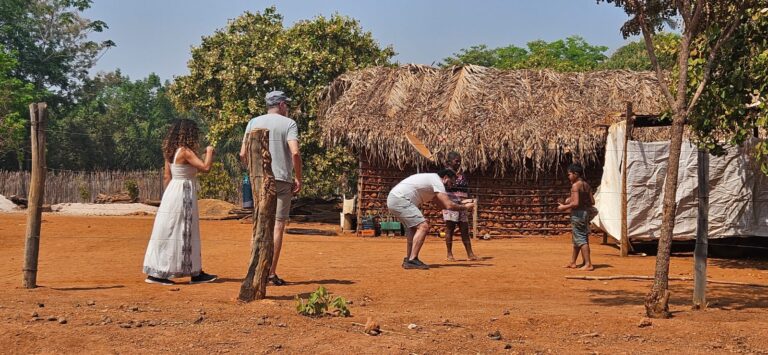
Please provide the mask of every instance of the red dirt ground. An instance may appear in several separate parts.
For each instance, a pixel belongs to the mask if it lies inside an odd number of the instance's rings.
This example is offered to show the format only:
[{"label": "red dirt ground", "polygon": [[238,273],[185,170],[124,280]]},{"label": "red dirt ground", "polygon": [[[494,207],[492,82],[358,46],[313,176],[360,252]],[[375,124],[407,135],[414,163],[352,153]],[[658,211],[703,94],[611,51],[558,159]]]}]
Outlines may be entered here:
[{"label": "red dirt ground", "polygon": [[[44,214],[37,290],[21,289],[25,220],[24,214],[0,214],[0,351],[4,353],[275,353],[576,353],[768,353],[768,289],[742,286],[708,285],[709,309],[698,311],[690,310],[691,282],[671,282],[673,319],[653,321],[651,327],[638,327],[644,313],[642,301],[651,283],[644,281],[567,281],[564,276],[586,273],[563,268],[570,254],[568,237],[473,241],[477,254],[488,258],[480,262],[445,262],[443,242],[432,237],[424,247],[421,259],[434,266],[428,271],[401,269],[405,245],[404,239],[286,235],[279,274],[290,283],[286,286],[268,288],[269,299],[242,305],[235,300],[248,261],[250,226],[233,221],[201,221],[204,271],[220,275],[220,283],[168,287],[144,283],[141,267],[153,217],[69,217]],[[308,318],[295,313],[294,295],[305,295],[321,285],[351,301],[352,318]],[[592,239],[593,257],[598,268],[591,275],[651,275],[656,260],[651,257],[618,258],[616,249]],[[767,261],[710,260],[709,273],[712,279],[768,283]],[[672,257],[671,276],[692,276],[692,257]],[[380,324],[385,333],[376,337],[363,334],[361,325],[369,316]],[[292,227],[333,229],[328,225],[296,224]],[[455,242],[456,257],[464,255],[460,242]],[[66,318],[66,324],[45,320],[50,317]],[[499,341],[488,336],[497,330],[502,335]]]}]

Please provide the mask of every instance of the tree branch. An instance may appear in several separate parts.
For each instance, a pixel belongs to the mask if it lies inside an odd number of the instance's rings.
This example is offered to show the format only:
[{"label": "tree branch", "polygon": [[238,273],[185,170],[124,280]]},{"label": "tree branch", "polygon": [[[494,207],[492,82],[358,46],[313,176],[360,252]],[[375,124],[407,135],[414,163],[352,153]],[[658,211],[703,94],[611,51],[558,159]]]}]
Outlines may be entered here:
[{"label": "tree branch", "polygon": [[[690,9],[690,2],[687,0],[678,0],[674,2],[676,2],[676,6],[683,19],[684,23],[687,24],[691,23],[691,17],[692,17]],[[697,1],[697,5],[699,4]]]},{"label": "tree branch", "polygon": [[650,30],[647,25],[646,21],[644,8],[637,4],[637,1],[633,0],[632,2],[638,10],[636,15],[640,24],[642,33],[647,51],[652,65],[655,71],[662,91],[670,107],[674,109],[675,100],[670,91],[669,86],[662,72],[656,55]]},{"label": "tree branch", "polygon": [[[687,116],[686,103],[688,82],[689,73],[688,73],[690,54],[690,48],[692,41],[695,36],[691,22],[685,22],[684,25],[682,37],[679,45],[678,56],[678,80],[677,84],[675,108],[674,109],[675,113],[682,116]],[[682,11],[682,8],[678,7],[678,11]]]},{"label": "tree branch", "polygon": [[701,24],[701,18],[704,12],[704,8],[706,5],[704,1],[697,1],[694,7],[693,11],[693,15],[690,21],[691,32],[698,36],[699,29]]},{"label": "tree branch", "polygon": [[721,46],[732,37],[736,29],[740,25],[741,19],[741,14],[745,8],[743,6],[734,13],[739,14],[732,23],[730,23],[725,32],[717,41],[710,52],[704,70],[703,78],[689,104],[688,111],[689,111],[695,106],[711,76],[711,73],[714,66],[717,55]]}]

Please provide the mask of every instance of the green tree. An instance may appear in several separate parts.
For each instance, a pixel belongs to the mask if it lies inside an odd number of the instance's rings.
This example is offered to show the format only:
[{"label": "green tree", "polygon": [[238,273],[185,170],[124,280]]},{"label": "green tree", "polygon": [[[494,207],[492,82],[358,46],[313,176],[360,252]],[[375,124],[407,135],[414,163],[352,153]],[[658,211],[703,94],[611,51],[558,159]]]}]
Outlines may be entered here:
[{"label": "green tree", "polygon": [[[709,83],[701,94],[700,103],[693,108],[691,115],[691,121],[701,145],[716,154],[724,152],[724,143],[740,145],[752,137],[758,128],[768,129],[768,64],[768,3],[764,2],[761,8],[748,9],[746,15],[751,19],[744,22],[736,29],[732,39],[723,45],[720,52],[721,60],[716,61],[712,68]],[[715,39],[716,32],[708,31],[695,41],[691,57],[691,82],[696,85],[703,79],[707,60],[711,53],[708,49],[709,45]],[[768,175],[768,145],[764,140],[757,143],[755,151],[755,157],[764,173]],[[692,84],[689,88],[691,96],[697,87]]]},{"label": "green tree", "polygon": [[4,155],[10,152],[15,153],[16,160],[19,169],[23,169],[23,144],[27,132],[25,124],[25,119],[21,113],[28,112],[27,105],[32,102],[35,97],[35,91],[32,85],[24,82],[19,79],[12,77],[11,72],[17,67],[18,63],[14,56],[4,51],[0,45],[0,156]]},{"label": "green tree", "polygon": [[[713,78],[713,70],[724,58],[722,54],[724,46],[731,41],[739,28],[752,21],[751,14],[765,6],[765,0],[687,0],[683,1],[619,0],[597,0],[623,8],[630,18],[620,29],[624,36],[642,34],[648,54],[659,81],[659,87],[672,113],[672,125],[670,129],[670,143],[668,163],[664,186],[663,214],[656,263],[654,283],[645,301],[646,312],[649,317],[666,318],[670,316],[668,305],[670,294],[668,287],[669,264],[672,236],[675,223],[676,201],[680,154],[685,123],[693,112]],[[663,29],[664,24],[678,18],[682,23],[682,35],[677,50],[677,69],[672,76],[666,75],[659,62],[654,43],[654,35]],[[701,57],[696,56],[698,52],[707,53]],[[688,71],[699,66],[700,70]],[[697,58],[702,59],[700,63],[695,62]],[[722,75],[730,76],[729,72]]]},{"label": "green tree", "polygon": [[90,20],[81,16],[82,11],[90,7],[92,0],[3,0],[0,4],[0,45],[18,54],[19,65],[13,71],[15,77],[33,84],[37,90],[51,89],[60,91],[65,94],[75,87],[76,82],[83,80],[101,52],[115,44],[111,41],[98,42],[87,40],[88,35],[93,32],[100,32],[108,27],[103,21]]},{"label": "green tree", "polygon": [[[107,28],[106,23],[85,18],[80,13],[91,6],[91,0],[2,0],[0,4],[0,47],[5,55],[10,55],[14,60],[12,66],[4,65],[2,75],[19,80],[26,89],[28,83],[33,90],[31,94],[26,90],[13,92],[22,97],[13,112],[5,114],[1,127],[3,142],[0,146],[0,166],[7,168],[14,166],[15,162],[24,162],[25,158],[22,147],[29,145],[29,135],[25,132],[29,121],[28,105],[34,101],[46,101],[49,105],[49,127],[66,110],[77,101],[74,93],[85,79],[89,70],[103,51],[115,44],[111,41],[97,42],[88,40],[88,35],[94,32],[100,32]],[[49,146],[58,142],[49,139]],[[24,166],[20,163],[19,168]]]},{"label": "green tree", "polygon": [[[247,12],[230,22],[226,27],[203,39],[200,45],[192,49],[192,58],[188,64],[190,74],[177,78],[171,90],[173,100],[181,110],[193,110],[201,116],[209,130],[209,140],[217,146],[239,147],[245,125],[249,119],[266,112],[264,95],[274,89],[284,90],[293,100],[290,114],[299,124],[302,154],[305,164],[303,195],[327,195],[333,192],[322,182],[335,179],[344,171],[353,169],[354,158],[340,147],[326,148],[320,145],[316,123],[317,91],[346,71],[359,69],[369,66],[387,64],[395,52],[390,48],[381,48],[369,32],[364,32],[356,20],[339,15],[300,21],[288,28],[283,26],[283,19],[273,6],[260,13]],[[237,151],[223,151],[219,148],[219,155],[234,155]],[[235,167],[229,166],[230,174],[236,174]]]},{"label": "green tree", "polygon": [[450,57],[444,59],[440,66],[472,64],[501,69],[553,69],[559,71],[583,71],[594,70],[607,58],[604,53],[609,49],[604,46],[594,46],[586,42],[582,37],[572,36],[562,40],[558,40],[550,42],[539,40],[527,43],[527,50],[513,45],[491,49],[484,45],[480,45],[461,50]]},{"label": "green tree", "polygon": [[166,88],[156,74],[151,74],[145,79],[133,81],[117,71],[112,73],[100,74],[92,79],[86,79],[81,89],[77,91],[78,104],[63,114],[51,124],[50,136],[57,149],[49,151],[49,166],[56,168],[89,170],[100,169],[157,169],[163,165],[161,146],[168,123],[179,115],[166,95]]},{"label": "green tree", "polygon": [[[638,71],[652,71],[653,67],[647,53],[644,40],[637,40],[629,43],[619,48],[606,60],[598,67],[601,69],[624,69]],[[680,41],[680,35],[673,33],[660,33],[653,36],[655,49],[660,67],[664,70],[669,71],[673,70],[676,61],[677,53],[677,47]]]}]

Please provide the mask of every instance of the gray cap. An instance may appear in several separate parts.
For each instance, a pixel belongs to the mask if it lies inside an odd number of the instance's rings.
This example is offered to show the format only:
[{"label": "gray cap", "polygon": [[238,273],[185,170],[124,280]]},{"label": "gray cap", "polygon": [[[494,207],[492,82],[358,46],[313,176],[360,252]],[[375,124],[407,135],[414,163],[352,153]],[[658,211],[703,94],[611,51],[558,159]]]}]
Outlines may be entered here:
[{"label": "gray cap", "polygon": [[265,97],[266,105],[269,106],[275,106],[284,101],[289,102],[291,101],[291,99],[285,95],[285,93],[281,91],[272,91],[268,93],[267,93]]}]

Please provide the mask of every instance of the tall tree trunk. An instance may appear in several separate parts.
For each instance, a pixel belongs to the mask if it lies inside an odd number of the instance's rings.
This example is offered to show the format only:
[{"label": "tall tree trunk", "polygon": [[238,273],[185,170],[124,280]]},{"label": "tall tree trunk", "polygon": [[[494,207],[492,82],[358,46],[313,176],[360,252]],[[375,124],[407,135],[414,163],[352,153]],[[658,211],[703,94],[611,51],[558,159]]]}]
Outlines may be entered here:
[{"label": "tall tree trunk", "polygon": [[676,197],[683,131],[686,118],[685,114],[675,114],[671,129],[671,139],[665,181],[663,203],[663,213],[660,238],[659,237],[654,281],[651,291],[647,296],[645,302],[646,313],[649,318],[667,318],[671,316],[668,306],[668,301],[670,294],[668,287],[668,282],[671,246],[676,214]]}]

